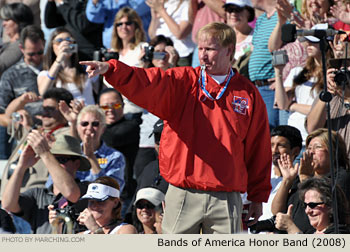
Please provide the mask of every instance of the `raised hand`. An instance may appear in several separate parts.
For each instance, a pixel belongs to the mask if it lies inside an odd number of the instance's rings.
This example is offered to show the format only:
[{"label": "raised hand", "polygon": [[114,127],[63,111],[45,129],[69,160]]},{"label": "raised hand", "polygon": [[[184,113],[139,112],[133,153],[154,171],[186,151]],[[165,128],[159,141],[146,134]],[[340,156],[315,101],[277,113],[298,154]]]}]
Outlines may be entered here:
[{"label": "raised hand", "polygon": [[288,232],[288,234],[291,234],[300,232],[300,231],[293,221],[292,216],[292,212],[293,204],[289,205],[289,206],[286,214],[280,212],[276,214],[275,225],[275,227],[279,230],[284,230]]},{"label": "raised hand", "polygon": [[307,151],[306,150],[303,154],[303,156],[300,160],[299,176],[301,181],[313,176],[314,174],[313,155],[311,152]]},{"label": "raised hand", "polygon": [[109,66],[108,62],[90,61],[80,61],[79,64],[87,66],[86,71],[88,73],[88,77],[90,78],[95,77],[95,76],[104,74],[108,71],[109,67]]},{"label": "raised hand", "polygon": [[293,181],[296,177],[298,174],[299,165],[297,164],[293,166],[293,162],[288,154],[284,153],[283,153],[277,161],[282,174],[283,179],[289,181]]}]

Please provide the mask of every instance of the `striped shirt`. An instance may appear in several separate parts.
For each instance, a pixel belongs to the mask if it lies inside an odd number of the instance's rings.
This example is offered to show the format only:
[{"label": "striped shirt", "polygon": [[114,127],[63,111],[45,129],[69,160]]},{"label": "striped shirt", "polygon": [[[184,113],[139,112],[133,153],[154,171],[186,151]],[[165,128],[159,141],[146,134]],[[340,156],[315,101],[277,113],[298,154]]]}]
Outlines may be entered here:
[{"label": "striped shirt", "polygon": [[277,11],[268,19],[266,13],[262,14],[257,20],[254,32],[252,41],[253,45],[253,51],[250,57],[249,64],[249,74],[251,81],[267,79],[274,77],[274,70],[272,64],[272,55],[268,49],[268,43],[270,36],[276,25],[278,20]]}]

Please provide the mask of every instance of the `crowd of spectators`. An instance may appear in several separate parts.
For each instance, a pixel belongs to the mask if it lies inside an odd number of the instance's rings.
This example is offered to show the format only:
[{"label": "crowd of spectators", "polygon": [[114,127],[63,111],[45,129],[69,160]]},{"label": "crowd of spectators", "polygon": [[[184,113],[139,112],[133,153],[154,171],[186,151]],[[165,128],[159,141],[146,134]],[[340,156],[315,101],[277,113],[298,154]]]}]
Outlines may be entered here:
[{"label": "crowd of spectators", "polygon": [[[345,68],[349,65],[350,0],[118,0],[77,0],[15,1],[0,2],[0,106],[1,212],[0,233],[57,233],[108,234],[211,233],[350,233],[350,118],[350,72]],[[306,30],[340,30],[345,32],[331,36],[295,36],[293,41],[287,41],[286,26]],[[227,212],[221,201],[208,201],[213,209],[204,214],[197,212],[206,196],[214,198],[227,197]],[[330,119],[321,95],[326,86],[330,95]],[[218,101],[227,90],[232,97],[229,108]],[[268,220],[274,225],[268,229],[261,229],[260,223]],[[188,95],[194,95],[201,104],[192,103]],[[231,90],[234,82],[243,90]],[[338,219],[334,218],[334,209],[338,209]],[[332,131],[329,135],[326,128],[329,123]],[[181,83],[193,82],[192,87]],[[230,108],[234,116],[229,118]]]}]

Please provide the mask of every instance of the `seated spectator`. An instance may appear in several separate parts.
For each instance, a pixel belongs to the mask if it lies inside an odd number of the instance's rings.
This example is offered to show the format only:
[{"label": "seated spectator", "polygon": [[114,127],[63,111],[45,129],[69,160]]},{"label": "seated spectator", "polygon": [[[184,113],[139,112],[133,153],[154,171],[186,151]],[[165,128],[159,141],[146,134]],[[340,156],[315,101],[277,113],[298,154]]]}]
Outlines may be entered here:
[{"label": "seated spectator", "polygon": [[99,80],[97,78],[89,79],[84,71],[83,67],[78,63],[79,61],[76,42],[72,35],[66,28],[60,27],[53,31],[50,38],[44,58],[43,71],[40,72],[37,78],[39,94],[42,95],[48,89],[52,87],[61,87],[67,89],[73,94],[74,98],[80,101],[84,101],[86,105],[95,104],[93,89],[93,84]]},{"label": "seated spectator", "polygon": [[137,233],[135,227],[121,221],[121,214],[122,204],[120,200],[120,194],[118,182],[110,177],[101,177],[90,184],[87,193],[80,200],[87,199],[88,201],[88,208],[79,214],[78,221],[85,226],[89,229],[83,233],[86,234],[133,234]]},{"label": "seated spectator", "polygon": [[[40,130],[48,137],[56,138],[61,135],[65,135],[70,134],[67,121],[63,116],[59,109],[59,103],[64,102],[68,104],[74,99],[71,93],[65,89],[61,88],[51,88],[43,94],[42,113],[40,116],[42,124]],[[21,131],[21,136],[18,140],[17,146],[6,164],[1,181],[1,195],[4,196],[4,191],[5,187],[12,175],[17,164],[18,164],[21,153],[24,148],[28,133],[34,125],[32,123],[31,117],[26,110],[19,110],[18,112],[21,117],[20,127],[17,131]],[[43,160],[39,160],[35,164],[26,169],[20,189],[21,193],[31,188],[40,187],[45,187],[45,183],[48,178],[48,169],[42,161]],[[12,106],[12,103],[16,103],[19,99],[18,103],[24,106],[21,102],[22,96],[12,102],[7,109],[17,106]]]},{"label": "seated spectator", "polygon": [[[281,171],[283,170],[283,180],[279,189],[272,203],[271,210],[275,216],[278,212],[286,213],[289,205],[293,204],[293,208],[291,212],[293,221],[300,230],[305,233],[312,232],[313,228],[310,224],[308,219],[302,206],[302,203],[298,197],[298,189],[297,185],[302,182],[311,177],[330,177],[330,162],[328,142],[328,133],[327,129],[319,129],[309,134],[306,140],[306,152],[303,153],[303,158],[301,158],[300,163],[293,165],[290,159],[286,156],[282,156],[279,163]],[[345,193],[346,197],[350,197],[350,181],[349,160],[346,154],[346,149],[344,140],[340,136],[340,135],[333,131],[331,140],[333,149],[334,162],[336,176],[337,180],[336,182]],[[337,162],[340,167],[336,167]],[[336,146],[338,143],[338,151]],[[299,178],[297,176],[299,171]]]},{"label": "seated spectator", "polygon": [[122,153],[114,149],[107,146],[101,139],[106,127],[106,119],[104,111],[95,105],[89,105],[81,110],[77,118],[77,125],[76,125],[78,134],[82,142],[82,150],[91,164],[91,170],[83,172],[77,171],[77,177],[82,181],[89,181],[91,182],[102,176],[110,176],[116,180],[120,186],[120,191],[123,191],[125,183],[124,179],[125,159]]},{"label": "seated spectator", "polygon": [[5,4],[0,10],[0,19],[2,19],[2,25],[5,33],[9,38],[9,42],[0,45],[0,77],[6,69],[7,69],[18,61],[19,61],[22,56],[22,53],[19,46],[20,44],[19,40],[22,29],[28,25],[33,24],[33,14],[29,7],[22,3]]},{"label": "seated spectator", "polygon": [[[337,234],[334,224],[335,221],[334,216],[333,200],[332,196],[334,195],[331,183],[329,179],[320,177],[313,177],[306,180],[299,185],[299,195],[300,199],[303,203],[304,210],[311,224],[315,230],[314,234]],[[348,201],[346,198],[344,193],[339,186],[336,187],[338,219],[339,227],[339,233],[344,234],[350,234],[349,223],[350,214]],[[276,216],[276,228],[280,230],[287,230],[289,234],[302,233],[300,229],[295,225],[291,216],[293,205],[289,205],[287,214],[279,213]]]},{"label": "seated spectator", "polygon": [[137,152],[139,148],[140,128],[140,120],[136,119],[130,120],[125,119],[123,111],[124,103],[121,94],[113,88],[107,88],[102,91],[99,98],[99,106],[104,110],[106,118],[106,128],[102,136],[102,140],[106,143],[106,145],[119,151],[124,155],[126,163],[124,171],[125,187],[121,195],[121,197],[123,204],[122,216],[124,217],[124,213],[135,193],[136,187],[136,182],[133,176],[134,172],[133,171],[134,164]]},{"label": "seated spectator", "polygon": [[[80,148],[79,141],[73,137],[66,135],[60,136],[52,143],[45,138],[38,130],[33,130],[27,137],[28,144],[24,147],[16,167],[9,181],[6,186],[2,199],[2,204],[5,209],[17,215],[21,216],[31,224],[33,233],[38,234],[47,234],[52,232],[51,227],[48,219],[49,215],[48,205],[52,204],[60,208],[73,207],[77,213],[85,208],[84,204],[77,204],[80,197],[86,192],[87,184],[82,183],[74,179],[77,170],[86,170],[90,169],[90,163],[81,152]],[[32,188],[20,194],[20,187],[23,181],[23,175],[28,168],[36,163],[40,158],[52,176],[53,184],[50,188]]]},{"label": "seated spectator", "polygon": [[75,0],[66,1],[62,0],[48,0],[46,5],[45,12],[45,23],[48,28],[56,28],[62,26],[64,26],[69,32],[75,38],[78,45],[78,52],[80,60],[91,60],[93,57],[93,53],[96,49],[102,47],[102,36],[103,24],[98,24],[90,22],[87,18],[85,12],[87,1]]},{"label": "seated spectator", "polygon": [[156,230],[154,226],[155,220],[155,207],[161,206],[163,200],[164,201],[165,196],[160,190],[150,187],[140,189],[137,193],[136,198],[134,203],[134,207],[133,218],[134,224],[139,234],[155,234]]},{"label": "seated spectator", "polygon": [[147,5],[151,7],[151,15],[152,17],[150,25],[148,29],[148,33],[152,40],[156,35],[163,35],[168,37],[174,42],[174,46],[178,52],[180,57],[178,64],[180,66],[190,66],[192,62],[192,57],[195,46],[191,38],[191,32],[192,24],[189,18],[189,1],[177,0],[168,1],[166,0],[146,0]]}]

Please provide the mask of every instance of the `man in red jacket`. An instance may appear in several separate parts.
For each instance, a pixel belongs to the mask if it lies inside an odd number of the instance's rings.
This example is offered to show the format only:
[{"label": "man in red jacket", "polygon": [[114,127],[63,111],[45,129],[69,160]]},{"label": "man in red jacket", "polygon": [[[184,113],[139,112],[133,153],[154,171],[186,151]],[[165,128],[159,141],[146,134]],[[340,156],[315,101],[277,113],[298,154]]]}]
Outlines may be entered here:
[{"label": "man in red jacket", "polygon": [[266,109],[263,101],[255,86],[231,67],[233,58],[236,38],[233,29],[223,23],[214,22],[203,27],[198,33],[198,44],[201,67],[194,68],[190,67],[171,68],[166,71],[156,68],[145,69],[130,67],[116,60],[105,62],[80,62],[88,66],[87,71],[90,77],[103,73],[107,81],[132,101],[164,120],[164,127],[160,144],[159,159],[160,174],[170,184],[165,199],[166,205],[162,227],[164,233],[235,233],[241,231],[241,220],[242,204],[239,192],[248,192],[248,199],[252,202],[246,219],[253,218],[254,224],[262,213],[262,203],[267,201],[271,187],[270,183],[271,155],[269,128]]}]

